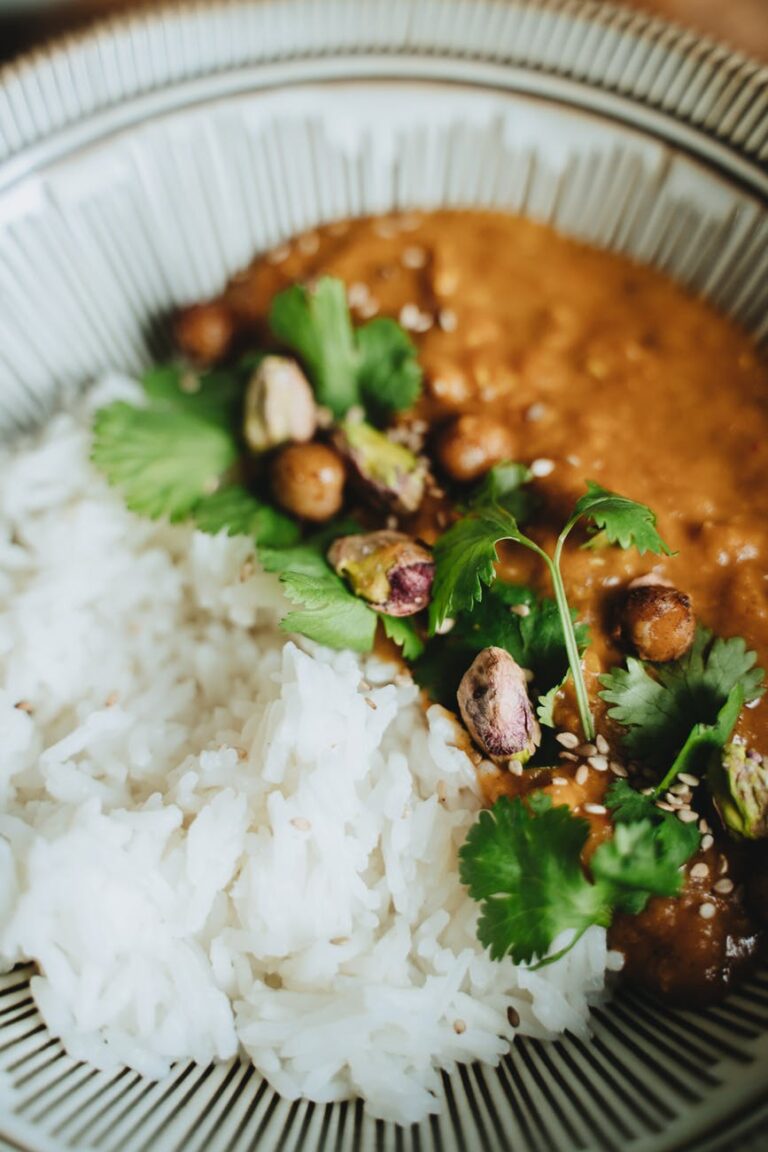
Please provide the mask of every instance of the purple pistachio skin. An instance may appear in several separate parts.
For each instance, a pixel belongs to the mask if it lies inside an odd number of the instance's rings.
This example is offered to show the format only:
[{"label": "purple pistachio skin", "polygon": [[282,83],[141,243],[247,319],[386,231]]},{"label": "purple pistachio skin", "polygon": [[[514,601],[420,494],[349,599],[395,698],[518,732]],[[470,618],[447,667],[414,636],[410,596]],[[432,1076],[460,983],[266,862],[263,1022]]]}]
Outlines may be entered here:
[{"label": "purple pistachio skin", "polygon": [[349,465],[352,480],[362,496],[371,504],[388,509],[400,515],[414,514],[420,506],[424,495],[427,470],[425,463],[402,445],[394,443],[382,432],[365,423],[348,420],[336,429],[333,436],[334,446]]},{"label": "purple pistachio skin", "polygon": [[524,672],[506,650],[496,647],[482,649],[462,678],[457,695],[460,712],[465,725],[476,744],[492,759],[526,761],[540,744],[541,732],[529,699]]},{"label": "purple pistachio skin", "polygon": [[434,574],[434,565],[429,548],[403,533],[387,530],[343,537],[335,540],[328,553],[328,561],[337,573],[347,580],[355,594],[368,602],[374,610],[384,615],[402,617],[413,615],[428,606]]}]

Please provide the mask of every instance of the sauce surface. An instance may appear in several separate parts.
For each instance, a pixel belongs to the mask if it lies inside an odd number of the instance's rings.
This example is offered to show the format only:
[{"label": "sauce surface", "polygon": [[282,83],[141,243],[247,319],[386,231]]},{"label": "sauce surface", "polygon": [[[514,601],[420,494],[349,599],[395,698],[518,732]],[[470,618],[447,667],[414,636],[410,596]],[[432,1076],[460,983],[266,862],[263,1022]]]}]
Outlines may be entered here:
[{"label": "sauce surface", "polygon": [[[414,419],[431,435],[457,413],[488,413],[511,429],[516,459],[533,465],[542,510],[530,531],[548,551],[588,479],[651,506],[674,557],[639,556],[634,550],[583,551],[577,537],[568,544],[562,567],[570,601],[590,627],[591,644],[586,661],[588,688],[595,695],[597,675],[627,655],[615,640],[614,609],[617,594],[633,579],[653,572],[690,596],[698,620],[721,636],[741,635],[768,667],[768,370],[746,333],[656,271],[561,237],[546,227],[501,213],[439,212],[417,216],[364,219],[326,226],[266,255],[234,280],[219,299],[244,346],[266,335],[269,305],[274,294],[294,282],[330,275],[344,279],[355,321],[394,315],[413,335],[425,373],[425,390]],[[710,810],[715,841],[693,858],[680,900],[653,900],[640,917],[617,917],[611,942],[626,952],[629,978],[685,1000],[702,1000],[723,992],[758,949],[758,931],[745,909],[742,875],[752,862],[721,832]],[[583,803],[599,808],[609,777],[592,769],[578,785],[574,755],[554,769],[515,775],[495,769],[480,777],[487,800],[543,787],[581,813]],[[502,556],[501,576],[551,594],[543,566],[525,549],[508,548]],[[765,699],[743,712],[736,732],[761,753],[768,754],[768,704]],[[409,528],[431,542],[448,522],[450,503],[429,499]],[[592,831],[584,859],[611,830],[606,816],[589,814]],[[564,728],[579,729],[573,702],[565,695],[559,702],[557,721]],[[598,729],[612,735],[596,701]],[[724,876],[736,878],[731,891],[722,893]],[[699,913],[703,901],[715,910],[705,918]]]}]

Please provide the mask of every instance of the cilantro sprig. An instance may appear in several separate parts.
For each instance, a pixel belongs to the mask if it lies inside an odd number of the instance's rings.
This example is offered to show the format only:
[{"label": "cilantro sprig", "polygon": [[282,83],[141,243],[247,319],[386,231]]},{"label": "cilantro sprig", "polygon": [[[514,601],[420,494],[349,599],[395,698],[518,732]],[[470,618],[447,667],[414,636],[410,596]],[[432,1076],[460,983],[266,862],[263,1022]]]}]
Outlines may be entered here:
[{"label": "cilantro sprig", "polygon": [[323,276],[311,289],[303,285],[294,285],[277,295],[272,302],[269,319],[271,330],[279,341],[298,355],[308,371],[319,403],[329,408],[336,418],[341,418],[354,406],[362,406],[372,420],[381,420],[393,411],[410,407],[418,397],[421,389],[422,375],[415,348],[407,333],[393,319],[380,317],[356,329],[352,325],[343,281]]},{"label": "cilantro sprig", "polygon": [[524,533],[512,511],[498,503],[491,491],[487,500],[480,500],[436,542],[434,553],[436,570],[430,614],[430,633],[436,633],[447,618],[472,610],[495,580],[498,544],[506,540],[518,543],[537,554],[547,566],[552,582],[583,730],[588,741],[594,737],[594,725],[581,666],[579,647],[561,573],[562,549],[573,528],[583,519],[596,532],[601,532],[609,542],[625,548],[633,546],[641,552],[672,553],[656,531],[654,513],[646,506],[619,495],[590,482],[559,535],[551,558],[530,536]]},{"label": "cilantro sprig", "polygon": [[600,678],[603,689],[599,695],[611,706],[607,715],[625,728],[624,746],[629,756],[664,773],[656,792],[664,791],[681,771],[696,772],[707,750],[724,748],[730,738],[743,705],[759,698],[764,690],[764,671],[757,666],[757,657],[740,637],[722,638],[713,636],[709,630],[699,626],[691,649],[677,661],[656,665],[629,657],[624,668],[615,669]]},{"label": "cilantro sprig", "polygon": [[[496,961],[508,955],[517,963],[526,963],[535,968],[550,964],[569,951],[592,924],[608,927],[617,911],[639,914],[653,896],[678,896],[684,879],[680,867],[698,849],[698,832],[663,813],[620,781],[609,790],[607,802],[614,812],[615,826],[613,838],[602,843],[591,856],[588,876],[581,859],[590,832],[590,822],[573,814],[567,806],[553,806],[550,796],[538,792],[525,799],[501,797],[490,810],[482,811],[460,851],[460,875],[471,897],[482,904],[477,936]],[[550,951],[555,939],[567,929],[574,933],[569,943],[554,955]]]}]

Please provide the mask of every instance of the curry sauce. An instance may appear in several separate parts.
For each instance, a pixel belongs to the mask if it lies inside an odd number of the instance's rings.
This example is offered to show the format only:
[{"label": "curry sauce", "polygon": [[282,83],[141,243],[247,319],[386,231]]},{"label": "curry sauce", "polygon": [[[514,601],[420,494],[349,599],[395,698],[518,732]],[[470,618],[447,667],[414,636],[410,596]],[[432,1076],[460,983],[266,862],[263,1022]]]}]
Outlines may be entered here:
[{"label": "curry sauce", "polygon": [[[417,344],[426,382],[417,410],[403,418],[433,445],[446,421],[461,413],[490,414],[508,430],[511,457],[530,464],[541,509],[530,534],[548,551],[588,479],[642,502],[657,512],[659,531],[675,553],[672,557],[644,556],[620,549],[582,550],[576,537],[566,548],[562,570],[571,603],[591,629],[586,671],[600,730],[612,736],[596,696],[598,675],[624,659],[615,624],[616,597],[632,579],[652,574],[690,595],[697,619],[720,636],[743,636],[763,667],[768,664],[768,369],[749,337],[733,323],[656,271],[562,237],[547,227],[504,214],[442,211],[423,215],[364,219],[326,226],[266,255],[232,281],[214,306],[209,348],[217,350],[216,323],[228,349],[264,336],[270,301],[287,285],[329,274],[345,281],[355,321],[386,314],[398,318]],[[695,857],[680,901],[654,899],[640,917],[617,917],[611,941],[626,952],[629,977],[684,998],[702,999],[725,989],[758,949],[758,933],[744,906],[742,876],[757,860],[725,838],[709,844]],[[604,768],[580,773],[575,755],[550,772],[517,775],[497,770],[482,777],[487,799],[544,786],[561,802],[588,806],[593,833],[587,853],[611,830],[600,804],[607,781]],[[503,552],[499,575],[550,594],[546,573],[535,555],[512,546]],[[438,488],[407,527],[431,543],[451,517],[450,502]],[[768,705],[764,699],[742,713],[737,732],[751,746],[768,753]],[[558,722],[564,729],[579,729],[574,705],[566,692],[559,701]]]}]

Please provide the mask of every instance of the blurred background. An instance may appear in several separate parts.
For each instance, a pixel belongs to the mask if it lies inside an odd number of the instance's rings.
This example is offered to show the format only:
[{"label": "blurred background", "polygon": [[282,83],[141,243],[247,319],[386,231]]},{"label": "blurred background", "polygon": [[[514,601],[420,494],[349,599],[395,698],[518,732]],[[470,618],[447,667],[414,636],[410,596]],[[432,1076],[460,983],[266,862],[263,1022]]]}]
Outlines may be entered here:
[{"label": "blurred background", "polygon": [[[0,0],[0,62],[6,62],[17,54],[39,44],[60,33],[83,27],[98,17],[139,7],[154,7],[146,0],[141,4],[134,0]],[[768,0],[624,0],[626,6],[665,17],[686,25],[701,33],[716,37],[756,57],[768,60]]]}]

